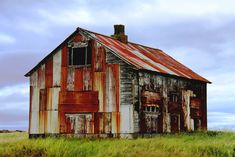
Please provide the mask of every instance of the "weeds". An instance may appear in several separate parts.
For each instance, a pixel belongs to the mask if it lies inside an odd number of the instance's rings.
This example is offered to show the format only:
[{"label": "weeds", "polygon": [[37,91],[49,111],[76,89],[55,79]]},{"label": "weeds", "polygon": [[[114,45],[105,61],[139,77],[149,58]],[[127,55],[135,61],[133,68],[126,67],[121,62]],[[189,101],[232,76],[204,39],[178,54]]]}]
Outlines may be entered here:
[{"label": "weeds", "polygon": [[[20,133],[12,135],[7,134],[7,133],[0,135],[0,141],[4,138],[4,142],[0,142],[0,153],[0,157],[22,157],[20,156],[31,157],[57,156],[80,157],[119,157],[123,156],[130,157],[140,156],[151,157],[157,156],[158,157],[172,157],[170,156],[191,157],[199,156],[202,157],[234,157],[235,141],[235,133],[227,132],[208,131],[206,132],[199,132],[175,134],[158,135],[152,138],[139,138],[134,140],[120,139],[83,139],[59,137],[51,137],[43,139],[40,138],[28,140],[26,134],[21,133],[24,139],[20,138]],[[16,140],[12,140],[13,136],[16,136]]]}]

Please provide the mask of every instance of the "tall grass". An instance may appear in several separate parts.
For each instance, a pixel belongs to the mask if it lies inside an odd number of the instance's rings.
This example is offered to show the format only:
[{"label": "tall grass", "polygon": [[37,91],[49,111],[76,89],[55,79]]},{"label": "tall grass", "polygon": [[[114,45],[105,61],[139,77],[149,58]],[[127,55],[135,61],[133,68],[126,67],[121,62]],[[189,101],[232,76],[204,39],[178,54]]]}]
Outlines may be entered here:
[{"label": "tall grass", "polygon": [[[179,134],[158,135],[152,138],[140,138],[131,140],[125,139],[85,139],[67,138],[61,137],[59,138],[51,137],[44,139],[27,139],[25,133],[21,133],[24,138],[25,139],[19,138],[19,134],[15,136],[15,140],[7,142],[6,138],[7,139],[14,138],[7,134],[0,134],[0,156],[3,157],[7,156],[12,157],[19,157],[23,156],[30,157],[51,156],[60,157],[64,156],[73,157],[120,157],[122,156],[127,157],[156,157],[176,157],[174,156],[183,157],[195,157],[199,156],[204,157],[212,157],[216,156],[221,157],[235,157],[234,151],[235,145],[235,133],[227,132],[214,132],[208,131],[210,132],[185,133]],[[1,142],[1,138],[6,139]]]}]

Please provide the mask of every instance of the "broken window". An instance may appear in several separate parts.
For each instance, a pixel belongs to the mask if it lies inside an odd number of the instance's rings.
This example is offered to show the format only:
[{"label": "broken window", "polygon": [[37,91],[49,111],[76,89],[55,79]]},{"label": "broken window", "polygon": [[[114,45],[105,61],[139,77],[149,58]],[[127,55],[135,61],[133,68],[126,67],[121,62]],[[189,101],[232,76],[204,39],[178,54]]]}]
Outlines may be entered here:
[{"label": "broken window", "polygon": [[86,66],[91,64],[91,51],[92,51],[91,47],[91,43],[90,41],[86,43],[81,42],[75,43],[71,43],[68,45],[69,49],[69,65],[74,66]]},{"label": "broken window", "polygon": [[147,112],[158,112],[159,110],[159,106],[144,106],[144,111]]}]

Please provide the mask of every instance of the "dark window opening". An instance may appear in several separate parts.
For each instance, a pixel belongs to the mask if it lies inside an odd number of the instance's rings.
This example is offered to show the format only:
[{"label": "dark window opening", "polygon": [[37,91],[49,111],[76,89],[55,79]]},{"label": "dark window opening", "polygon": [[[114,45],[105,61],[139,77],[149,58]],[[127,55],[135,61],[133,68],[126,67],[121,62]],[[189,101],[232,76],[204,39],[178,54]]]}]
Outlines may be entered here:
[{"label": "dark window opening", "polygon": [[157,106],[145,106],[144,108],[144,112],[158,112],[159,111],[159,107]]},{"label": "dark window opening", "polygon": [[81,47],[69,47],[69,65],[85,66],[91,64],[91,50],[92,52],[91,45],[91,41],[90,43],[89,41],[88,46],[84,47],[85,46]]},{"label": "dark window opening", "polygon": [[176,102],[177,104],[178,100],[178,95],[176,94],[171,94],[170,97],[170,101],[172,102]]}]

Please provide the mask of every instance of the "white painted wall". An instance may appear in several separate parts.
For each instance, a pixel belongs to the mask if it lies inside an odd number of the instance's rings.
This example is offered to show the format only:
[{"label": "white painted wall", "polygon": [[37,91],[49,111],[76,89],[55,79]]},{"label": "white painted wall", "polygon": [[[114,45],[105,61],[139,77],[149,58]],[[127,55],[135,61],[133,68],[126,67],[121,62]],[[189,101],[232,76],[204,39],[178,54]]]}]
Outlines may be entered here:
[{"label": "white painted wall", "polygon": [[133,133],[133,109],[131,105],[120,105],[120,118],[121,124],[120,129],[120,133]]},{"label": "white painted wall", "polygon": [[60,86],[61,76],[61,59],[62,61],[61,57],[61,53],[62,53],[60,49],[53,57],[53,85],[54,87],[59,86]]}]

